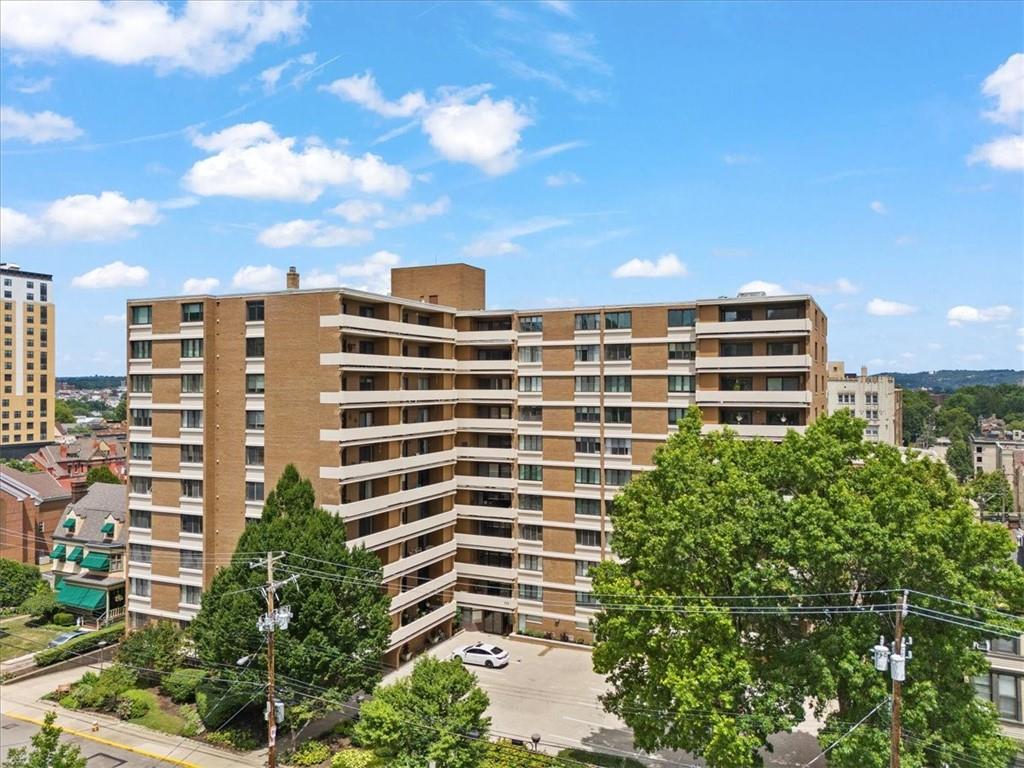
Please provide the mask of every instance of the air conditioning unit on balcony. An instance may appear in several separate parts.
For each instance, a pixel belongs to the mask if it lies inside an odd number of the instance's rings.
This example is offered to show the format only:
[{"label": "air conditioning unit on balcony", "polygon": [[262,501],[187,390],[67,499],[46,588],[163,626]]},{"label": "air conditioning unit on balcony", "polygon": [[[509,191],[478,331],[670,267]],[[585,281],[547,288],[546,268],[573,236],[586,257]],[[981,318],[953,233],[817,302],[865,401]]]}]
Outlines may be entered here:
[{"label": "air conditioning unit on balcony", "polygon": [[991,642],[988,640],[981,640],[973,643],[973,647],[977,650],[979,650],[987,653],[991,651]]}]

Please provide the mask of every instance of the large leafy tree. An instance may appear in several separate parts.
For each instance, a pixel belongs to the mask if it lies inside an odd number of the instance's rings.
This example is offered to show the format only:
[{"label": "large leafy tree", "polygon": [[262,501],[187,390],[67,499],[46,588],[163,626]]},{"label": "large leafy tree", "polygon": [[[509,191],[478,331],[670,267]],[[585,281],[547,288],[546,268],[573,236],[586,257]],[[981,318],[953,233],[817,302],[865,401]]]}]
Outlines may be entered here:
[{"label": "large leafy tree", "polygon": [[37,567],[20,563],[11,559],[0,558],[0,607],[4,608],[17,606],[34,594],[37,588],[42,582],[40,572]]},{"label": "large leafy tree", "polygon": [[426,768],[432,762],[450,768],[477,768],[487,752],[487,735],[491,719],[483,716],[490,699],[478,686],[475,677],[456,660],[443,661],[423,656],[415,665],[410,676],[389,685],[378,687],[372,698],[362,705],[355,733],[361,743],[373,749],[394,768]]},{"label": "large leafy tree", "polygon": [[109,467],[105,465],[100,465],[89,469],[86,477],[86,487],[92,486],[94,483],[117,484],[121,484],[121,481]]},{"label": "large leafy tree", "polygon": [[[266,602],[260,590],[266,580],[266,571],[249,565],[262,552],[288,553],[277,565],[276,579],[300,572],[299,580],[277,591],[277,605],[290,605],[293,616],[287,629],[276,634],[275,652],[280,698],[299,702],[308,691],[302,684],[317,685],[324,708],[361,690],[371,690],[380,678],[380,662],[390,636],[389,599],[382,590],[381,562],[364,548],[348,549],[344,522],[316,505],[311,483],[301,477],[293,465],[288,465],[266,500],[261,520],[244,530],[230,564],[217,573],[202,599],[201,608],[190,628],[200,659],[207,664],[235,666],[240,656],[264,653],[264,637],[257,627],[257,619],[266,612]],[[232,692],[251,690],[254,703],[260,692],[258,686],[240,686]],[[264,663],[253,661],[245,669],[259,669]],[[218,698],[224,694],[212,689],[209,697]]]},{"label": "large leafy tree", "polygon": [[903,390],[902,399],[902,418],[904,442],[909,445],[914,443],[922,436],[926,435],[932,419],[935,406],[929,394],[922,390]]},{"label": "large leafy tree", "polygon": [[87,760],[81,756],[79,746],[60,743],[61,728],[55,725],[56,713],[48,712],[39,731],[31,737],[31,748],[12,748],[3,764],[4,768],[86,768]]},{"label": "large leafy tree", "polygon": [[966,486],[967,495],[976,502],[984,513],[989,515],[1012,512],[1013,504],[1012,490],[1005,473],[998,469],[990,472],[982,472],[971,479]]},{"label": "large leafy tree", "polygon": [[974,471],[971,458],[970,445],[965,436],[958,435],[951,442],[946,454],[946,462],[953,473],[960,482],[964,482],[971,477]]},{"label": "large leafy tree", "polygon": [[[694,407],[654,460],[655,468],[629,483],[612,510],[615,558],[597,566],[593,588],[604,607],[595,622],[594,669],[608,674],[611,688],[604,705],[632,727],[638,748],[677,748],[699,754],[714,768],[758,766],[769,734],[793,729],[804,717],[804,702],[809,699],[826,724],[819,741],[829,745],[886,698],[890,680],[873,669],[869,652],[881,633],[892,638],[894,590],[913,589],[978,605],[1020,612],[1024,605],[1024,573],[1009,560],[1013,545],[1004,527],[976,522],[957,484],[942,465],[913,454],[904,457],[893,447],[862,441],[863,423],[844,412],[817,421],[802,435],[791,431],[781,443],[741,440],[729,431],[702,435],[700,414]],[[905,694],[904,765],[917,767],[969,759],[979,766],[1004,768],[1014,748],[1000,736],[994,708],[977,700],[969,678],[985,670],[984,656],[972,646],[981,636],[976,630],[923,618],[912,610],[905,623],[914,643]],[[881,768],[888,763],[888,722],[884,706],[828,755],[832,768]],[[914,593],[911,604],[957,612],[959,607]],[[797,615],[790,606],[815,606],[815,615]]]}]

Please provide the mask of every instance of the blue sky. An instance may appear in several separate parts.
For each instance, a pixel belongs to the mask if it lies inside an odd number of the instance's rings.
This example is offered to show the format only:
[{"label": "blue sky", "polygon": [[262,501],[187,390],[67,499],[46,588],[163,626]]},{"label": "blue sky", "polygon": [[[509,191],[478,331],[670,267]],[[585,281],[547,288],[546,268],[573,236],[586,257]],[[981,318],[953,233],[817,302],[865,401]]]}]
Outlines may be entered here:
[{"label": "blue sky", "polygon": [[811,292],[830,315],[830,355],[854,367],[906,370],[1024,366],[1024,59],[1021,42],[1024,6],[1014,3],[499,3],[495,2],[192,4],[18,3],[0,3],[0,244],[4,260],[55,273],[60,374],[122,373],[124,298],[199,290],[228,292],[283,285],[282,270],[296,264],[307,286],[337,284],[386,290],[389,266],[464,260],[487,269],[490,307],[531,307],[698,298],[730,294],[756,281],[769,290]]}]

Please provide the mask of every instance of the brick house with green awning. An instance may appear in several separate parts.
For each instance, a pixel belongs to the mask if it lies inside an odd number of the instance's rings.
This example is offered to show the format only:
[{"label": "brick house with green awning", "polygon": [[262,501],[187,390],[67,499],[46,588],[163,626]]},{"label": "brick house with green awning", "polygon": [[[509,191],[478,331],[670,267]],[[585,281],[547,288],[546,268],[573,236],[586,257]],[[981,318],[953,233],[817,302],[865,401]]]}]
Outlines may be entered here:
[{"label": "brick house with green awning", "polygon": [[124,617],[126,575],[125,544],[127,533],[127,489],[124,485],[95,483],[82,498],[67,506],[53,535],[53,548],[50,553],[57,601],[61,608],[79,617],[80,623],[89,626],[101,626]]}]

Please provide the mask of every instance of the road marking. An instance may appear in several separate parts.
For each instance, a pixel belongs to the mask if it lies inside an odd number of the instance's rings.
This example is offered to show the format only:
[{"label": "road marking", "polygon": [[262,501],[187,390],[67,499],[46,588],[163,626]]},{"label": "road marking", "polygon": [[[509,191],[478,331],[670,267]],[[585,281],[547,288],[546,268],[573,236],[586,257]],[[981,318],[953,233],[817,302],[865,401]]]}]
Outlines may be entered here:
[{"label": "road marking", "polygon": [[604,729],[608,729],[612,727],[608,724],[601,724],[590,721],[583,720],[568,716],[563,716],[563,719],[570,721],[588,725],[594,727]]},{"label": "road marking", "polygon": [[[173,758],[94,735],[90,733],[59,726],[64,733],[112,747],[139,754],[145,757],[183,768],[202,768],[198,765],[184,760]],[[15,713],[5,712],[3,716],[41,726],[45,723],[42,720]]]}]

